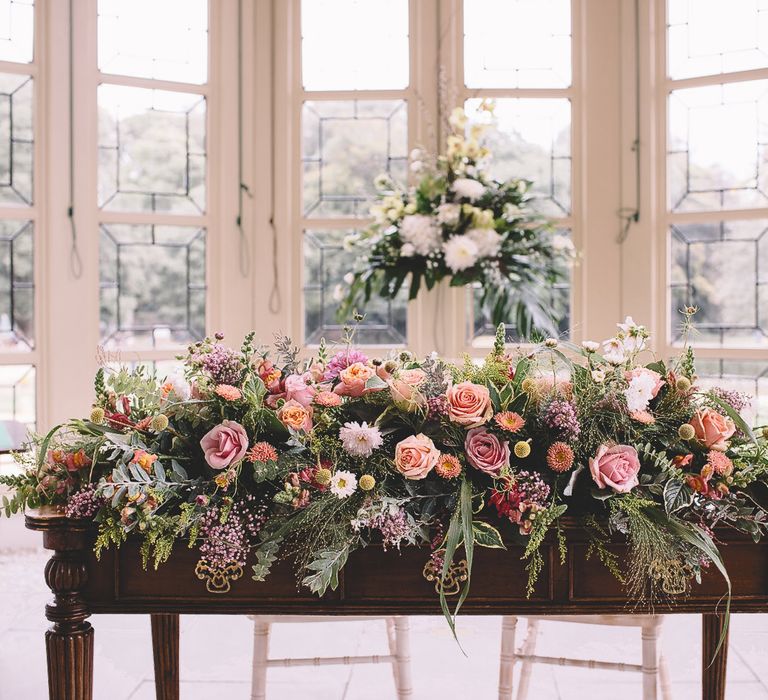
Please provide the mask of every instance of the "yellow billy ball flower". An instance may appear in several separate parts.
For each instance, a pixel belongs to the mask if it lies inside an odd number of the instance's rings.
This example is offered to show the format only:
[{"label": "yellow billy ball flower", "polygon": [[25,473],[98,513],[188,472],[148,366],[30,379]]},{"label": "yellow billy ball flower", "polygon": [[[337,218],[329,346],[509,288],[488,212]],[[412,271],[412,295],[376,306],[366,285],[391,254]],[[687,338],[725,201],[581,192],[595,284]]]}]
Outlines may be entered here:
[{"label": "yellow billy ball flower", "polygon": [[534,379],[529,376],[522,381],[521,386],[522,391],[526,393],[531,393],[536,387],[536,383]]},{"label": "yellow billy ball flower", "polygon": [[326,485],[330,484],[332,476],[331,470],[324,468],[320,468],[315,475],[315,480],[318,484],[322,485]]},{"label": "yellow billy ball flower", "polygon": [[678,429],[678,434],[681,439],[686,441],[691,440],[695,437],[695,429],[690,423],[686,423],[681,425]]},{"label": "yellow billy ball flower", "polygon": [[105,413],[104,409],[100,407],[96,407],[91,411],[90,418],[91,422],[99,424],[103,422],[105,417]]},{"label": "yellow billy ball flower", "polygon": [[684,376],[677,379],[675,384],[678,391],[684,393],[688,392],[691,388],[692,385],[690,379]]},{"label": "yellow billy ball flower", "polygon": [[527,457],[531,454],[531,449],[530,444],[526,441],[517,441],[514,446],[514,452],[515,456],[522,459]]},{"label": "yellow billy ball flower", "polygon": [[375,479],[371,474],[365,474],[360,477],[359,483],[359,487],[364,491],[371,491],[375,487],[376,483]]},{"label": "yellow billy ball flower", "polygon": [[151,427],[154,432],[161,432],[167,428],[169,424],[169,420],[167,416],[163,414],[159,414],[154,416],[151,422]]},{"label": "yellow billy ball flower", "polygon": [[767,426],[762,429],[762,436],[767,439],[768,439],[768,426]]}]

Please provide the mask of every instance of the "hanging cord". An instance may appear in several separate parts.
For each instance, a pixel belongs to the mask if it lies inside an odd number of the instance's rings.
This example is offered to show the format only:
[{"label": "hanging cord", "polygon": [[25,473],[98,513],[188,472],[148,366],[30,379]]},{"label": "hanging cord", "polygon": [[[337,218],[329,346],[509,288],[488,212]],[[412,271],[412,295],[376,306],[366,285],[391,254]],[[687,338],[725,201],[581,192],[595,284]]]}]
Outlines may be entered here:
[{"label": "hanging cord", "polygon": [[238,0],[238,43],[237,52],[238,58],[237,73],[238,105],[237,103],[238,119],[238,212],[236,222],[239,233],[239,260],[240,272],[243,277],[248,277],[250,272],[250,257],[248,241],[243,225],[243,193],[252,199],[252,194],[247,185],[243,181],[243,115],[243,80],[242,76],[243,70],[242,23],[242,0]]},{"label": "hanging cord", "polygon": [[280,312],[282,305],[279,281],[278,248],[278,236],[275,221],[275,192],[274,179],[276,160],[274,130],[276,122],[275,115],[275,78],[276,52],[275,44],[276,28],[274,4],[271,13],[271,59],[270,82],[270,100],[271,112],[270,117],[271,121],[270,132],[273,136],[270,140],[270,171],[273,175],[270,199],[271,209],[269,219],[272,241],[272,284],[268,300],[268,309],[273,315]]},{"label": "hanging cord", "polygon": [[69,76],[69,185],[69,203],[67,213],[70,224],[71,237],[70,258],[70,265],[73,276],[78,279],[82,276],[83,268],[82,259],[79,250],[76,225],[74,215],[74,185],[75,179],[74,156],[74,68],[73,64],[74,56],[74,12],[73,8],[74,0],[70,0],[69,5],[69,64],[68,68]]},{"label": "hanging cord", "polygon": [[632,143],[631,150],[634,155],[635,167],[635,206],[620,208],[617,215],[624,222],[617,237],[617,242],[620,246],[627,240],[632,224],[640,221],[641,183],[640,140],[640,47],[639,24],[639,0],[635,0],[634,5],[635,72],[635,137]]}]

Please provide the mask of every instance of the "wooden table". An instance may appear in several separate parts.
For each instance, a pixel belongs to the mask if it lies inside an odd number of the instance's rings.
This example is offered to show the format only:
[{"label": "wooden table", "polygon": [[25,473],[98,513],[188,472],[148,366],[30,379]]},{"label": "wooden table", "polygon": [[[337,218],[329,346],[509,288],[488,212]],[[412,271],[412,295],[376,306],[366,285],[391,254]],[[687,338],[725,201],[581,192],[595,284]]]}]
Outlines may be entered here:
[{"label": "wooden table", "polygon": [[[106,552],[97,563],[92,551],[94,533],[91,525],[67,519],[53,508],[27,513],[26,527],[43,532],[45,548],[54,552],[45,569],[45,578],[55,597],[46,608],[46,616],[53,624],[46,634],[50,700],[92,700],[94,631],[87,617],[100,613],[151,614],[157,700],[179,700],[179,614],[257,614],[410,615],[441,614],[433,583],[423,577],[426,550],[413,547],[403,549],[400,554],[372,546],[352,554],[341,576],[338,589],[320,598],[298,589],[291,563],[278,564],[265,583],[253,582],[247,570],[232,580],[214,580],[196,575],[197,552],[181,545],[158,571],[142,571],[137,543],[129,541],[120,550]],[[476,548],[471,591],[461,614],[515,615],[618,614],[649,611],[644,608],[629,609],[622,588],[595,558],[587,562],[585,533],[575,527],[565,529],[569,545],[566,563],[561,566],[555,541],[546,545],[545,564],[533,596],[525,598],[526,575],[519,546],[505,551]],[[703,613],[702,696],[705,700],[723,700],[726,675],[727,644],[712,662],[722,629],[725,583],[714,570],[687,596],[662,613]],[[732,612],[768,612],[768,542],[757,544],[739,534],[728,531],[721,533],[722,553],[733,584]],[[626,546],[617,542],[615,549],[620,555]]]}]

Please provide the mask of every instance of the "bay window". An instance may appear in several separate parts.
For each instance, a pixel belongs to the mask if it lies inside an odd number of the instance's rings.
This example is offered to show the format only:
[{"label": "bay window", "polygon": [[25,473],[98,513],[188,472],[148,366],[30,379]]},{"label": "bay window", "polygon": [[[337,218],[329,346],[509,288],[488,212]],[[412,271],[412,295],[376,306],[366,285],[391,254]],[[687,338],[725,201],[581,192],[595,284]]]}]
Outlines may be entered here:
[{"label": "bay window", "polygon": [[[178,352],[207,333],[222,331],[233,344],[253,327],[261,343],[284,331],[304,348],[341,341],[345,322],[336,318],[340,285],[353,265],[343,241],[368,225],[376,175],[386,173],[404,187],[413,180],[407,156],[417,145],[435,153],[443,147],[451,109],[463,105],[472,120],[490,120],[482,105],[496,104],[487,140],[495,155],[489,166],[492,176],[530,178],[535,207],[579,253],[567,281],[545,291],[563,334],[576,341],[609,337],[626,314],[649,326],[662,357],[680,351],[680,308],[697,307],[695,335],[702,376],[723,378],[760,397],[759,412],[768,414],[768,186],[765,169],[768,68],[763,4],[664,0],[600,3],[581,0],[216,0],[75,0],[0,0],[0,415],[43,427],[88,410],[90,381],[99,361],[149,364],[163,374],[173,370]],[[436,350],[450,357],[484,355],[494,330],[478,306],[476,292],[442,285],[412,301],[372,299],[356,332],[356,342],[378,353],[406,346],[420,354]]]}]

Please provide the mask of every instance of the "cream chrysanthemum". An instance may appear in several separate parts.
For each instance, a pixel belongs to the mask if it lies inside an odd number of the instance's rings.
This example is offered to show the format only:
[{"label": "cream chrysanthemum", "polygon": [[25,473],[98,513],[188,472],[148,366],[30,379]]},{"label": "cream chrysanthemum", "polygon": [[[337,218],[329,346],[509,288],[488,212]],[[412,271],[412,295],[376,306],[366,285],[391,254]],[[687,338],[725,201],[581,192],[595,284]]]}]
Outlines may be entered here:
[{"label": "cream chrysanthemum", "polygon": [[330,480],[330,490],[337,498],[342,499],[346,498],[353,494],[357,487],[357,479],[355,475],[348,471],[342,470],[334,473]]}]

